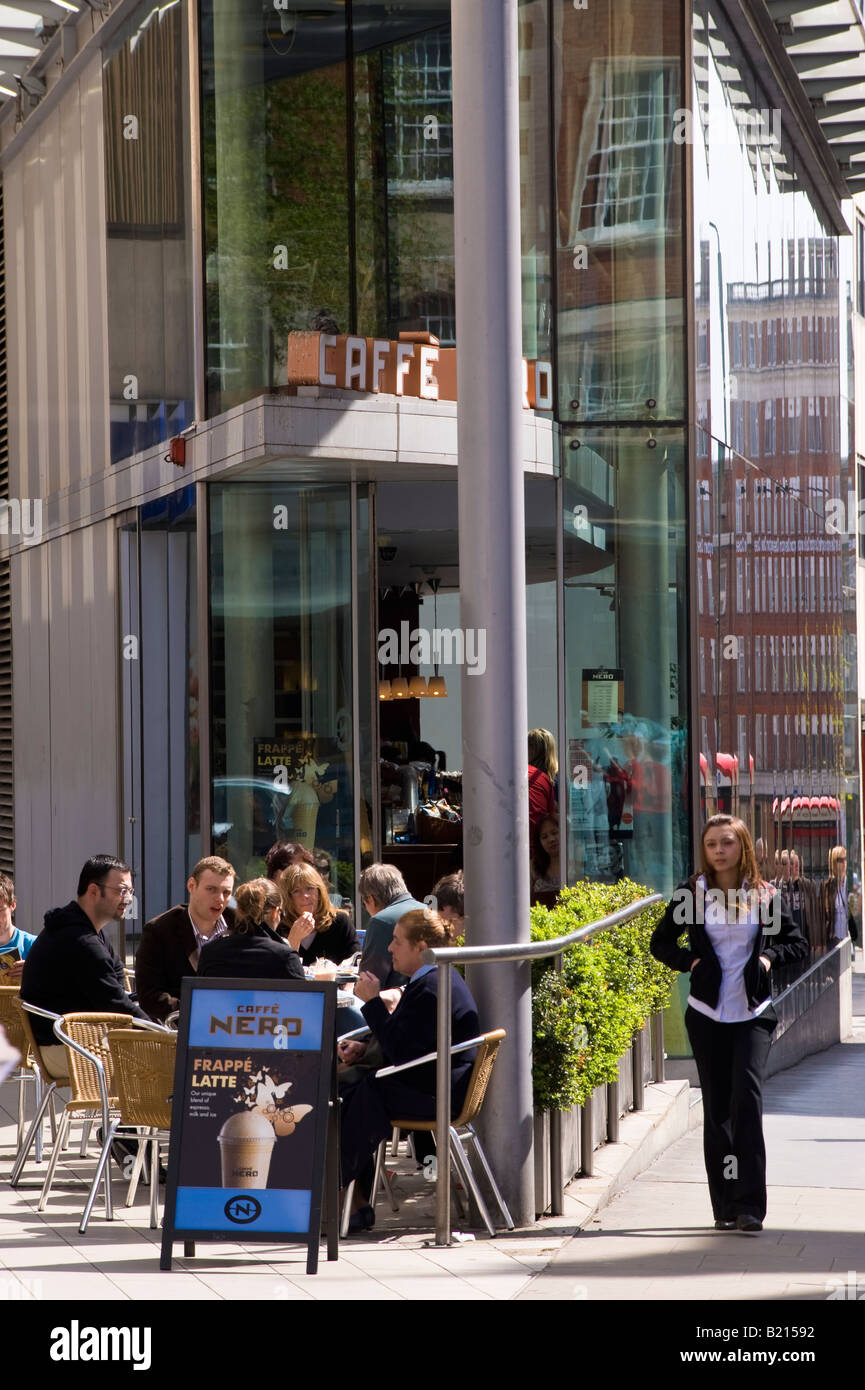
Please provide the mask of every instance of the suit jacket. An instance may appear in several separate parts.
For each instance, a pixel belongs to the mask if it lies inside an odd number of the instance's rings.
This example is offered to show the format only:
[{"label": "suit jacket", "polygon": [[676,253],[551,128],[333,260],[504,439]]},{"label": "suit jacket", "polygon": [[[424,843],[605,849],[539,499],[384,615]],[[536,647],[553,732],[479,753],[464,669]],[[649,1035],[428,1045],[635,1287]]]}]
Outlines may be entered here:
[{"label": "suit jacket", "polygon": [[267,928],[259,927],[248,933],[228,933],[202,948],[197,973],[201,977],[243,978],[252,979],[305,979],[303,967],[299,955],[285,942]]},{"label": "suit jacket", "polygon": [[[397,1065],[437,1050],[437,1000],[438,970],[432,969],[408,984],[396,1009],[390,1014],[378,996],[362,1006],[362,1012],[380,1045],[388,1063]],[[452,1045],[478,1036],[480,1030],[476,1004],[464,980],[455,970],[452,975]],[[476,1055],[476,1048],[454,1055],[451,1065],[452,1091],[460,1105]],[[399,1079],[408,1086],[430,1095],[435,1095],[435,1063],[400,1074]]]},{"label": "suit jacket", "polygon": [[[137,994],[142,1006],[153,1019],[162,1022],[178,1008],[183,976],[197,974],[197,942],[186,905],[178,905],[146,923],[136,957],[135,965]],[[224,919],[231,925],[234,919],[233,909],[225,908]]]}]

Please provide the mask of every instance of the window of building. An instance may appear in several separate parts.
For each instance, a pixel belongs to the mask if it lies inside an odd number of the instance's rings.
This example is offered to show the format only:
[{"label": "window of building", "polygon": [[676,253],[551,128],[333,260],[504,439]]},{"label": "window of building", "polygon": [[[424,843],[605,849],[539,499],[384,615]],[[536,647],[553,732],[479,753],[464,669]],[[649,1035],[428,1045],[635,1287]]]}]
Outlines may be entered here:
[{"label": "window of building", "polygon": [[759,404],[755,402],[749,402],[749,436],[750,458],[756,458],[760,456]]},{"label": "window of building", "polygon": [[775,403],[771,398],[765,401],[763,453],[768,456],[774,455],[776,450],[776,426]]},{"label": "window of building", "polygon": [[733,368],[741,367],[744,361],[743,346],[743,324],[735,322],[731,324],[731,364]]}]

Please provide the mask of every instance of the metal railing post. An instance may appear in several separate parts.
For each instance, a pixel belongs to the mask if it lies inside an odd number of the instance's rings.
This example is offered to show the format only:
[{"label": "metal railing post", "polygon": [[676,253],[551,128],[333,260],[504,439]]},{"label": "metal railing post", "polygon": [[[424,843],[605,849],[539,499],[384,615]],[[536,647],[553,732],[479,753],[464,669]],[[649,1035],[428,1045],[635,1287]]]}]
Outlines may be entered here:
[{"label": "metal railing post", "polygon": [[619,1081],[607,1083],[607,1141],[611,1143],[619,1143]]},{"label": "metal railing post", "polygon": [[593,1154],[594,1150],[593,1133],[594,1097],[591,1093],[582,1105],[580,1142],[581,1158],[581,1176],[593,1177]]},{"label": "metal railing post", "polygon": [[644,1109],[643,1057],[643,1033],[641,1029],[634,1036],[632,1046],[633,1109],[638,1111]]},{"label": "metal railing post", "polygon": [[653,1061],[653,1083],[664,1083],[665,1077],[664,1030],[663,1013],[659,1011],[652,1016],[651,1024]]},{"label": "metal railing post", "polygon": [[451,1039],[451,964],[438,965],[436,1092],[436,1143],[437,1147],[436,1184],[436,1246],[450,1246],[452,1237],[450,1204],[451,1200],[450,1126],[451,1118],[451,1061],[450,1057]]},{"label": "metal railing post", "polygon": [[[553,1109],[550,1113],[549,1134],[550,1158],[551,1215],[561,1217],[564,1213],[564,1185],[561,1142],[561,1112]],[[560,975],[563,970],[563,952],[554,957],[554,968]]]}]

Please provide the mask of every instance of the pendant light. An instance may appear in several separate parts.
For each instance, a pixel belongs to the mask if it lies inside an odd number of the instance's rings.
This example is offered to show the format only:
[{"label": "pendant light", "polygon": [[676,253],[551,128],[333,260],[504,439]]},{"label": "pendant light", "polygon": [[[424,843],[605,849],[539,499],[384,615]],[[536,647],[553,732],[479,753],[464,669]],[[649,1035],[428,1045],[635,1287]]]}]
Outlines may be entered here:
[{"label": "pendant light", "polygon": [[[434,675],[429,678],[427,689],[427,696],[433,698],[445,698],[448,693],[445,677],[439,675],[438,660],[434,661]],[[438,652],[436,637],[438,631],[437,620],[437,595],[441,579],[435,578],[428,581],[434,598],[434,632],[433,645],[434,655]]]}]

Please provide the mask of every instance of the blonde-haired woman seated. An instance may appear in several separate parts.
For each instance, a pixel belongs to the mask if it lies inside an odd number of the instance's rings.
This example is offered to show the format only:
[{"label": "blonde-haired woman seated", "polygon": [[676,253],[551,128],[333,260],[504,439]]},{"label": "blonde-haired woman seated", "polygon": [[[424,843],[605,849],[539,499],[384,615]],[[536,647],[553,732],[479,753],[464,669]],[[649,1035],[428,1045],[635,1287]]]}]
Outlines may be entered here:
[{"label": "blonde-haired woman seated", "polygon": [[280,938],[276,929],[279,922],[282,900],[280,889],[268,879],[260,878],[241,885],[235,891],[236,913],[227,933],[206,945],[201,950],[197,972],[199,976],[230,978],[304,978],[303,968],[297,952]]},{"label": "blonde-haired woman seated", "polygon": [[338,964],[359,950],[360,946],[355,929],[347,913],[337,910],[331,901],[324,881],[314,868],[305,864],[287,866],[281,875],[279,887],[282,897],[282,917],[279,928],[291,947],[299,953],[303,965],[308,966],[318,959],[325,958]]}]

